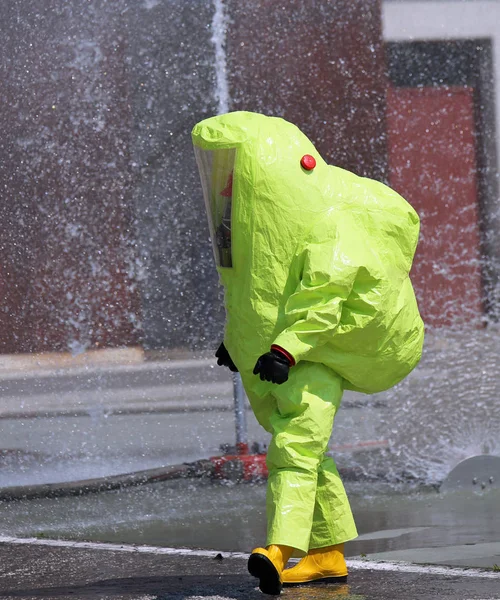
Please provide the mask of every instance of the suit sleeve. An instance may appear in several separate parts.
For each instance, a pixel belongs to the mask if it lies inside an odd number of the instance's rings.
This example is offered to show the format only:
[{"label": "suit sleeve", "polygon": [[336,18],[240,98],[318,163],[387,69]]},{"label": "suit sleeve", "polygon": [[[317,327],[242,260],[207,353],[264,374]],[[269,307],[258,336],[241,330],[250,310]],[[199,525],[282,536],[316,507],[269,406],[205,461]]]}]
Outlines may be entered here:
[{"label": "suit sleeve", "polygon": [[303,260],[303,267],[300,282],[296,290],[288,299],[285,306],[287,328],[282,331],[272,343],[282,348],[292,355],[296,362],[305,359],[310,351],[325,344],[335,333],[341,319],[343,304],[352,290],[357,270],[339,247],[322,244],[314,244],[307,247]]}]

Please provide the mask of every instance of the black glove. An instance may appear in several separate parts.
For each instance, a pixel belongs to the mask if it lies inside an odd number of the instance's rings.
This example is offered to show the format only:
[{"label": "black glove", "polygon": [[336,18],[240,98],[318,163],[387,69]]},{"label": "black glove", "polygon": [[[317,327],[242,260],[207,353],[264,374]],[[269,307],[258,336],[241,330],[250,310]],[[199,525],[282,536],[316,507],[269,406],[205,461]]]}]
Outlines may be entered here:
[{"label": "black glove", "polygon": [[253,374],[260,374],[260,379],[263,381],[271,381],[272,383],[281,384],[287,381],[290,367],[292,364],[285,354],[277,350],[271,349],[271,351],[266,353],[259,357],[253,370]]},{"label": "black glove", "polygon": [[229,368],[233,372],[238,372],[238,369],[232,360],[226,348],[225,347],[224,343],[221,343],[218,349],[215,354],[217,360],[217,364],[220,366],[225,366]]}]

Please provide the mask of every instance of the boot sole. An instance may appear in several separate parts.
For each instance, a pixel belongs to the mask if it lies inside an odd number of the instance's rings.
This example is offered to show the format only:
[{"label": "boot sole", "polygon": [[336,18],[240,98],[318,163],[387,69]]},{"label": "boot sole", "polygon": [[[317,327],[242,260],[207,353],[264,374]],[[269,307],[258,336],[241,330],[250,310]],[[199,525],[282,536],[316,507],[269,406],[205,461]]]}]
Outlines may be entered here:
[{"label": "boot sole", "polygon": [[315,579],[309,581],[297,582],[283,582],[283,587],[292,587],[308,585],[321,584],[339,584],[347,582],[347,574],[346,576],[334,577],[327,577]]},{"label": "boot sole", "polygon": [[264,555],[259,553],[252,553],[248,561],[248,570],[251,575],[259,579],[259,588],[263,593],[271,595],[277,595],[281,594],[282,584],[279,573],[270,559]]}]

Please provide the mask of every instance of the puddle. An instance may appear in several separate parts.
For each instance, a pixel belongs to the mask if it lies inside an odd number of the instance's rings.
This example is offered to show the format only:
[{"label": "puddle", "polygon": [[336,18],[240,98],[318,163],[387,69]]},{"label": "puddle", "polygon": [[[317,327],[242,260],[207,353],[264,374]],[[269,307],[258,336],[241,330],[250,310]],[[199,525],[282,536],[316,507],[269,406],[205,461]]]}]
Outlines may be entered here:
[{"label": "puddle", "polygon": [[[0,503],[1,527],[3,535],[19,537],[40,537],[141,544],[170,547],[188,547],[247,552],[265,540],[265,484],[240,484],[224,485],[198,480],[161,483],[126,490],[109,492],[74,498],[62,498]],[[358,527],[360,537],[346,545],[346,555],[352,557],[415,549],[500,543],[500,521],[498,514],[500,503],[500,490],[492,490],[486,493],[460,492],[441,494],[429,491],[407,494],[385,485],[359,482],[346,485]]]}]

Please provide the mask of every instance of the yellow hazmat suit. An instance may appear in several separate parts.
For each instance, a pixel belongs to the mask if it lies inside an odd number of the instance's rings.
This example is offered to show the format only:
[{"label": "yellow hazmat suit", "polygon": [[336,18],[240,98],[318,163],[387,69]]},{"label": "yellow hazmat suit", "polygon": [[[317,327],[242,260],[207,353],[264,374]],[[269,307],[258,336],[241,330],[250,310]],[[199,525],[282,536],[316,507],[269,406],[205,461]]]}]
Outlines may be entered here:
[{"label": "yellow hazmat suit", "polygon": [[[202,181],[218,272],[225,289],[226,324],[224,344],[239,372],[256,418],[272,436],[267,458],[269,473],[267,502],[268,544],[289,545],[301,553],[347,541],[357,535],[349,504],[333,459],[324,457],[344,388],[369,393],[385,390],[404,378],[420,360],[424,331],[409,276],[419,230],[419,218],[410,205],[387,186],[326,164],[304,134],[284,120],[246,112],[236,112],[203,120],[194,127],[192,137]],[[279,386],[252,374],[257,359],[273,345],[284,350],[292,365],[286,382]]]}]

